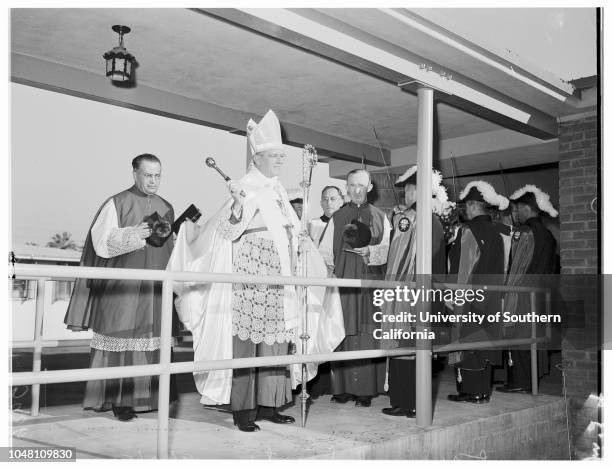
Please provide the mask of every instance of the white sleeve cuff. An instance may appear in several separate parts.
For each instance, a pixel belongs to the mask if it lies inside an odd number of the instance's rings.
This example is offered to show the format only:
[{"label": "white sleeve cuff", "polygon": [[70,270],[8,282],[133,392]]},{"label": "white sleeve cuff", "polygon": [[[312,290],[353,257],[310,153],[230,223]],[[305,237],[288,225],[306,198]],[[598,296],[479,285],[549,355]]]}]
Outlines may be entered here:
[{"label": "white sleeve cuff", "polygon": [[143,248],[146,244],[145,239],[140,239],[135,227],[118,228],[118,217],[113,199],[110,199],[101,210],[91,230],[92,243],[95,251],[98,256],[104,258],[111,258]]},{"label": "white sleeve cuff", "polygon": [[125,228],[117,228],[111,229],[106,243],[107,245],[108,258],[111,258],[138,250],[145,247],[146,243],[145,239],[141,239],[138,234],[136,227],[127,227]]}]

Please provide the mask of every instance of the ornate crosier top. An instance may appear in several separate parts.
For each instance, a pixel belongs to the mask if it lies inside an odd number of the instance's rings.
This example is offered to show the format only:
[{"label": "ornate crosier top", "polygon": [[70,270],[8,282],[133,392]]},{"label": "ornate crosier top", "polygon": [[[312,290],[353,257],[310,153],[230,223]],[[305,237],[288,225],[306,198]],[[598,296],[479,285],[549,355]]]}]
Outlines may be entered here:
[{"label": "ornate crosier top", "polygon": [[314,146],[306,143],[302,152],[303,172],[303,176],[301,185],[304,189],[304,187],[309,187],[311,183],[312,175],[312,171],[314,167],[318,161],[318,156],[316,150]]},{"label": "ornate crosier top", "polygon": [[305,239],[308,238],[308,217],[307,217],[309,202],[309,192],[311,184],[312,175],[312,171],[318,160],[316,149],[313,145],[307,144],[303,147],[302,155],[302,182],[300,183],[303,193],[302,197],[303,201],[302,209],[303,213],[301,218],[300,241],[298,248],[298,270],[301,275],[305,276],[307,275],[306,266],[302,253],[306,252],[306,248]]}]

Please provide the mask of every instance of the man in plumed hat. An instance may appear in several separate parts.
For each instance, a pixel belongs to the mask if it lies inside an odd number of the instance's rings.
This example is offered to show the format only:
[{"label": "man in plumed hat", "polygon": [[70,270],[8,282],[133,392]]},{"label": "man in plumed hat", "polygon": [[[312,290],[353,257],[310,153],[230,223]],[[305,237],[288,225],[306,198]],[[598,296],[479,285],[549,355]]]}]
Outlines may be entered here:
[{"label": "man in plumed hat", "polygon": [[[180,228],[174,253],[167,267],[172,270],[210,272],[258,276],[295,276],[300,222],[278,177],[286,156],[281,139],[280,123],[274,112],[269,110],[258,124],[251,119],[247,125],[247,139],[252,160],[247,174],[237,181],[228,181],[230,197],[216,214],[199,226],[187,223]],[[301,321],[298,315],[298,297],[294,286],[241,283],[232,284],[215,283],[206,285],[175,285],[177,313],[193,335],[194,360],[228,359],[285,355],[289,353],[289,342],[296,343],[300,334]],[[230,404],[235,427],[244,432],[254,432],[260,429],[256,419],[279,424],[293,423],[295,418],[280,413],[278,409],[292,401],[292,390],[299,382],[299,368],[283,365],[196,373],[194,377],[203,404]],[[308,353],[331,352],[342,339],[342,317],[338,300],[323,309],[325,287],[310,287],[307,304],[309,329]],[[307,258],[309,276],[325,276],[327,271],[324,261],[311,244]],[[335,318],[336,335],[320,331],[321,327]],[[308,379],[316,375],[316,364],[309,365]]]},{"label": "man in plumed hat", "polygon": [[[395,187],[404,188],[404,206],[395,207],[393,218],[393,229],[386,270],[386,280],[409,282],[415,281],[416,273],[416,226],[417,204],[417,165],[411,167],[396,180]],[[405,416],[411,418],[416,417],[416,394],[415,390],[416,376],[416,363],[414,355],[388,359],[388,391],[391,407],[381,409],[384,414],[392,416]],[[440,172],[433,170],[432,175],[432,274],[446,275],[446,246],[443,227],[439,218],[453,208],[446,194],[446,189],[441,185],[442,178]],[[405,302],[387,302],[383,307],[383,315],[395,315],[404,311],[409,307]],[[380,343],[385,349],[398,346],[407,347],[415,344],[410,342],[397,342],[393,340],[384,340]],[[432,303],[430,310],[434,313],[444,309],[444,304]],[[384,321],[390,327],[395,324]]]},{"label": "man in plumed hat", "polygon": [[[368,202],[367,193],[373,188],[369,173],[363,169],[356,169],[347,174],[347,196],[349,201],[332,216],[333,230],[334,273],[340,278],[365,279],[378,277],[382,274],[381,267],[387,260],[391,227],[385,213]],[[384,359],[364,359],[333,362],[331,368],[332,403],[345,403],[354,400],[356,406],[369,407],[373,397],[383,392],[384,366]],[[349,351],[369,349],[376,349],[379,345],[373,337],[373,332],[376,327],[373,317],[372,289],[363,288],[340,288],[340,292],[346,337],[336,351]]]},{"label": "man in plumed hat", "polygon": [[[510,196],[514,214],[520,226],[513,236],[511,255],[511,262],[506,283],[510,286],[546,286],[548,275],[554,274],[556,262],[555,256],[556,244],[554,237],[542,222],[542,216],[556,217],[558,213],[551,204],[549,195],[534,185],[525,185]],[[529,350],[521,349],[512,349],[506,352],[505,361],[507,383],[496,390],[512,393],[516,392],[523,393],[531,392],[531,359]],[[530,296],[511,292],[505,295],[505,310],[513,314],[531,313]],[[531,335],[531,325],[523,326],[514,324],[507,327],[505,335],[509,338],[527,337]],[[547,363],[547,354],[541,351],[538,355],[539,367],[537,376],[542,377]]]},{"label": "man in plumed hat", "polygon": [[[489,209],[505,210],[508,206],[508,199],[496,193],[493,187],[485,181],[471,181],[459,195],[459,200],[465,203],[466,220],[460,229],[450,249],[449,256],[449,275],[456,275],[456,282],[460,284],[484,285],[489,284],[502,284],[504,271],[504,246],[499,227],[495,226],[489,213]],[[449,395],[448,399],[452,401],[476,403],[489,403],[492,383],[492,365],[501,364],[501,350],[472,350],[459,353],[452,353],[449,362],[454,361],[457,393]],[[466,322],[460,324],[460,340],[463,342],[488,340],[498,338],[498,324],[487,324],[486,318],[483,324]],[[462,313],[474,312],[485,316],[495,314],[501,308],[501,294],[493,292],[485,292],[483,302],[474,301],[463,306]]]}]

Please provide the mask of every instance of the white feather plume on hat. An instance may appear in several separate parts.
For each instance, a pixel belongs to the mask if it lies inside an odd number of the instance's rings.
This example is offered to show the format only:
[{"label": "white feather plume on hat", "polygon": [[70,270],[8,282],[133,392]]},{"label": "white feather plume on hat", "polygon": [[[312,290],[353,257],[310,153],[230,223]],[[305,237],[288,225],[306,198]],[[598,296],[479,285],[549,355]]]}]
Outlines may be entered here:
[{"label": "white feather plume on hat", "polygon": [[[447,216],[455,205],[455,202],[449,202],[446,189],[442,184],[442,175],[438,170],[432,169],[432,211],[440,216]],[[413,176],[417,171],[417,165],[414,165],[409,168],[397,179],[395,185],[403,182]]]},{"label": "white feather plume on hat", "polygon": [[395,183],[396,184],[403,182],[415,174],[416,174],[417,170],[417,165],[414,165],[410,167],[400,176],[399,176]]},{"label": "white feather plume on hat", "polygon": [[555,209],[550,201],[550,196],[544,192],[536,186],[531,184],[528,184],[517,190],[510,196],[510,200],[515,201],[522,197],[526,194],[530,192],[534,194],[537,205],[540,210],[546,212],[552,217],[558,216],[558,211]]},{"label": "white feather plume on hat", "polygon": [[500,210],[505,210],[509,205],[509,200],[505,197],[497,193],[491,184],[485,181],[479,180],[477,181],[470,181],[459,195],[459,199],[462,200],[469,194],[472,188],[474,188],[480,192],[484,201],[490,205],[496,206]]}]

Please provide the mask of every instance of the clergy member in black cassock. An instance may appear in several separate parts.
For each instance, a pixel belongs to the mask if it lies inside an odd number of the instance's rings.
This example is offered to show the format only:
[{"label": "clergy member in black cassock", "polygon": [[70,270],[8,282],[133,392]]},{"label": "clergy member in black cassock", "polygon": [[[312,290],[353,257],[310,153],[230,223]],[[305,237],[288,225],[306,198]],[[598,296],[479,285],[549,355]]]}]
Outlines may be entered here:
[{"label": "clergy member in black cassock", "polygon": [[[483,181],[469,182],[458,198],[466,203],[466,219],[451,247],[449,254],[449,274],[456,277],[456,282],[460,284],[474,284],[476,289],[479,285],[503,284],[504,262],[504,246],[499,227],[493,224],[487,207],[505,210],[510,202],[504,197],[497,194],[491,185]],[[472,350],[459,353],[452,353],[455,369],[457,394],[448,395],[448,400],[475,403],[487,403],[490,398],[492,379],[492,365],[501,364],[501,350]],[[472,323],[460,323],[460,341],[465,342],[499,339],[499,327],[496,323],[488,324],[485,318],[484,324]],[[484,315],[491,315],[501,310],[501,294],[489,291],[485,293],[485,299],[481,302],[474,301],[463,306],[463,313],[471,312]]]},{"label": "clergy member in black cassock", "polygon": [[[362,279],[380,278],[388,254],[391,226],[384,212],[367,202],[367,194],[372,188],[369,172],[359,169],[350,172],[347,177],[347,195],[350,201],[336,212],[332,217],[333,227],[334,274],[339,278]],[[356,406],[370,406],[373,397],[383,392],[384,368],[384,359],[363,359],[333,362],[331,367],[332,402],[345,403],[354,399]],[[373,332],[376,327],[373,317],[375,310],[372,301],[372,290],[359,288],[339,288],[344,319],[346,337],[335,351],[350,351],[372,349],[376,349],[380,346],[373,337]]]},{"label": "clergy member in black cassock", "polygon": [[[404,198],[406,209],[397,208],[393,217],[393,229],[386,270],[385,280],[408,282],[416,281],[416,230],[417,200],[416,193],[417,181],[416,166],[412,166],[396,180],[395,187],[404,187]],[[416,416],[416,362],[414,356],[403,356],[389,359],[388,390],[391,407],[382,409],[382,413],[393,416],[405,416],[412,418]],[[432,171],[432,275],[446,275],[446,263],[444,230],[439,217],[449,206],[445,188],[441,184],[442,177],[438,171]],[[404,302],[391,301],[384,304],[383,315],[395,315],[408,310],[408,305]],[[414,346],[414,340],[385,340],[380,344],[385,348]],[[443,304],[433,302],[428,309],[434,314],[444,309]],[[383,326],[387,324],[391,327],[398,324],[390,322],[383,322]]]},{"label": "clergy member in black cassock", "polygon": [[[513,237],[510,267],[507,280],[508,286],[523,286],[546,287],[549,276],[555,273],[556,260],[555,255],[556,243],[552,233],[542,224],[541,215],[545,213],[555,218],[558,214],[550,202],[549,196],[534,185],[526,185],[512,194],[510,198],[513,205],[513,215],[520,225]],[[506,384],[496,389],[502,392],[513,392],[526,393],[531,392],[531,358],[529,349],[512,349],[506,352],[504,361],[507,379]],[[506,294],[505,303],[505,310],[515,315],[531,312],[530,296],[526,294],[511,293]],[[505,338],[519,338],[531,336],[531,324],[521,324],[508,327],[505,334]],[[539,351],[538,356],[538,377],[542,376],[548,366],[547,351]],[[544,307],[540,300],[538,307]]]},{"label": "clergy member in black cassock", "polygon": [[[92,329],[90,368],[153,364],[159,362],[161,319],[161,282],[134,280],[99,280],[77,279],[73,291],[64,321],[68,328],[75,331]],[[172,205],[156,194],[161,179],[161,163],[155,155],[142,154],[132,160],[134,186],[109,198],[101,207],[95,217],[86,239],[81,259],[80,266],[115,268],[150,269],[165,269],[173,248],[171,225],[174,217]],[[112,410],[118,420],[125,421],[135,418],[135,413],[158,409],[158,376],[143,376],[130,378],[87,381],[83,407],[99,412]],[[176,399],[175,385],[172,378],[171,398]]]}]

